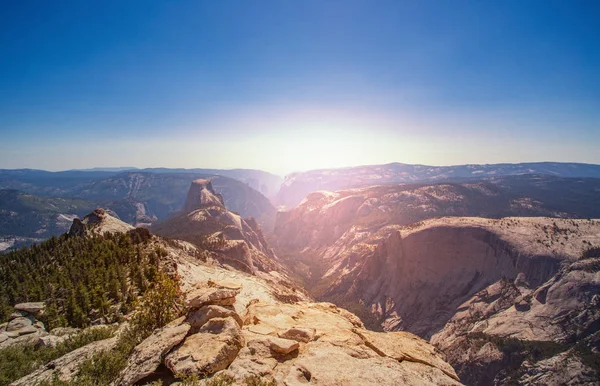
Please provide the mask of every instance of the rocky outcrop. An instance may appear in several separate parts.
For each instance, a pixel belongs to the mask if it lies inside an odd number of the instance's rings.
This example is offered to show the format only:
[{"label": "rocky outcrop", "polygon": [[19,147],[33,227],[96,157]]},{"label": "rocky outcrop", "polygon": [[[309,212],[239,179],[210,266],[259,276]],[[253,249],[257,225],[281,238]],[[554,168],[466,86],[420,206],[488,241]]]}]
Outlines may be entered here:
[{"label": "rocky outcrop", "polygon": [[[449,385],[459,384],[456,377],[449,371],[440,354],[424,340],[417,343],[428,347],[418,348],[407,344],[402,358],[397,351],[391,352],[381,344],[388,335],[367,338],[368,333],[360,319],[353,314],[330,303],[314,303],[305,292],[292,284],[284,272],[258,270],[253,273],[240,271],[219,262],[211,251],[201,250],[190,243],[182,241],[163,242],[158,238],[153,238],[151,242],[167,251],[160,264],[181,276],[181,284],[185,291],[185,316],[156,331],[133,350],[127,366],[119,376],[118,384],[144,384],[162,377],[169,382],[178,374],[195,374],[210,379],[223,376],[231,377],[234,384],[244,385],[251,376],[287,385],[302,384],[326,385],[333,384],[361,385],[377,382],[386,385],[396,384],[399,380],[408,384]],[[74,380],[79,364],[99,351],[113,349],[116,344],[116,337],[105,341],[94,343],[66,355],[39,369],[15,384],[35,384],[56,377],[60,380]],[[393,345],[405,345],[400,338],[390,335]],[[256,224],[248,223],[248,228],[256,232]]]},{"label": "rocky outcrop", "polygon": [[165,361],[165,365],[171,370],[173,374],[197,374],[203,376],[212,375],[218,371],[226,369],[234,360],[244,343],[240,327],[232,316],[223,318],[214,318],[209,320],[200,328],[198,332],[186,338],[183,343],[166,356]]},{"label": "rocky outcrop", "polygon": [[198,179],[193,181],[188,192],[183,211],[189,213],[197,209],[214,206],[221,207],[225,207],[223,197],[215,192],[209,179]]},{"label": "rocky outcrop", "polygon": [[[598,376],[590,367],[598,354],[600,320],[595,309],[598,280],[598,264],[587,260],[578,260],[587,247],[600,245],[600,221],[549,218],[545,217],[491,219],[467,217],[446,217],[416,221],[442,213],[454,215],[493,208],[503,199],[501,190],[484,184],[442,185],[407,187],[382,186],[338,192],[312,192],[292,211],[279,213],[273,241],[279,255],[292,256],[286,262],[298,274],[303,276],[312,296],[360,311],[370,325],[387,331],[406,330],[433,341],[444,354],[466,384],[488,385],[521,382],[561,384],[567,379],[558,375],[561,361],[566,355],[575,370],[567,372],[577,381],[588,382]],[[521,210],[529,204],[532,211],[541,210],[541,202],[512,200],[511,210]]]},{"label": "rocky outcrop", "polygon": [[[192,332],[198,332],[201,327],[209,320],[215,318],[225,318],[232,317],[240,327],[244,324],[240,317],[230,305],[230,307],[217,305],[205,305],[194,311],[189,313],[186,322],[190,324]],[[235,304],[235,299],[231,304]]]},{"label": "rocky outcrop", "polygon": [[221,197],[215,193],[209,180],[197,180],[191,185],[183,212],[176,216],[162,223],[157,224],[152,227],[153,232],[159,235],[187,241],[203,249],[211,250],[219,261],[236,269],[250,273],[276,271],[285,273],[285,269],[267,243],[264,236],[257,223],[253,218],[243,219],[237,214],[228,210],[224,205]]},{"label": "rocky outcrop", "polygon": [[127,368],[123,370],[120,378],[116,383],[124,386],[131,385],[144,378],[150,375],[157,369],[165,355],[185,338],[190,329],[190,325],[186,323],[182,323],[182,320],[176,320],[153,334],[136,347],[129,358]]},{"label": "rocky outcrop", "polygon": [[197,309],[209,305],[232,306],[235,302],[235,298],[240,290],[215,285],[211,283],[209,286],[202,286],[192,291],[186,295],[185,306],[190,309]]},{"label": "rocky outcrop", "polygon": [[591,258],[572,263],[563,268],[545,283],[531,286],[519,280],[512,281],[501,280],[479,292],[459,307],[458,312],[446,325],[443,330],[432,337],[432,342],[447,354],[449,361],[457,370],[462,379],[469,384],[492,384],[519,379],[519,384],[570,384],[585,384],[584,380],[590,382],[598,377],[586,362],[591,358],[600,357],[600,340],[598,334],[600,321],[600,258]]},{"label": "rocky outcrop", "polygon": [[355,329],[354,332],[359,335],[366,345],[376,351],[379,355],[395,359],[401,362],[407,360],[412,362],[423,363],[440,369],[446,374],[456,380],[459,380],[453,368],[440,357],[435,348],[422,339],[412,334],[404,332],[391,332],[384,334],[372,331]]},{"label": "rocky outcrop", "polygon": [[458,306],[475,293],[505,276],[513,278],[522,272],[529,282],[539,285],[559,269],[561,257],[551,253],[529,253],[491,229],[473,222],[455,223],[451,221],[433,221],[413,229],[387,229],[391,233],[370,250],[362,250],[362,260],[350,265],[355,256],[354,250],[338,256],[339,267],[326,272],[326,278],[335,279],[332,285],[321,295],[327,298],[361,301],[378,317],[383,319],[385,328],[389,330],[403,329],[427,337],[442,327],[454,314]]},{"label": "rocky outcrop", "polygon": [[[274,381],[279,384],[294,385],[308,384],[319,385],[341,384],[348,385],[380,384],[391,385],[402,381],[406,384],[451,385],[460,384],[454,372],[432,345],[408,333],[387,334],[367,331],[356,316],[331,304],[306,302],[291,304],[285,304],[272,300],[244,302],[241,315],[236,311],[237,295],[244,293],[243,286],[230,282],[221,283],[198,283],[187,295],[188,314],[155,333],[136,348],[128,366],[121,375],[120,384],[131,382],[142,383],[152,378],[146,376],[156,371],[162,362],[173,375],[196,374],[209,379],[225,377],[236,385],[243,385],[251,377]],[[215,299],[233,299],[234,306],[214,305]],[[219,292],[223,296],[206,296]]]},{"label": "rocky outcrop", "polygon": [[[407,384],[459,384],[457,376],[449,365],[442,360],[440,354],[426,342],[409,334],[401,338],[388,333],[377,333],[366,330],[359,319],[354,315],[331,304],[325,303],[269,304],[258,302],[249,305],[243,317],[245,322],[243,331],[247,344],[224,373],[239,381],[251,376],[275,379],[278,383],[290,385],[303,384],[326,385],[332,384],[359,385],[380,383],[387,385],[402,383]],[[408,353],[404,357],[388,355],[386,347],[395,347]],[[282,344],[273,339],[283,340],[289,348],[285,350],[279,349]],[[410,339],[418,339],[413,345]],[[370,341],[366,338],[369,333]]]},{"label": "rocky outcrop", "polygon": [[126,223],[111,215],[105,210],[101,208],[98,208],[84,217],[83,219],[74,219],[69,232],[69,236],[83,236],[89,234],[94,234],[101,235],[108,232],[114,233],[127,232],[135,228],[134,227]]},{"label": "rocky outcrop", "polygon": [[549,358],[535,362],[529,361],[524,362],[519,372],[520,376],[515,382],[520,385],[544,386],[583,385],[597,385],[600,379],[600,375],[597,374],[598,369],[587,363],[580,356],[575,349],[570,349]]},{"label": "rocky outcrop", "polygon": [[313,340],[316,333],[316,330],[313,328],[309,328],[293,327],[283,331],[277,333],[279,337],[300,342],[307,343]]},{"label": "rocky outcrop", "polygon": [[41,339],[48,335],[42,322],[36,319],[42,315],[45,307],[43,303],[21,303],[14,306],[15,311],[10,315],[7,323],[0,325],[0,349],[15,345],[34,345]]},{"label": "rocky outcrop", "polygon": [[14,307],[15,310],[30,314],[35,317],[39,317],[44,312],[45,306],[44,302],[30,302],[28,303],[24,303],[16,304]]}]

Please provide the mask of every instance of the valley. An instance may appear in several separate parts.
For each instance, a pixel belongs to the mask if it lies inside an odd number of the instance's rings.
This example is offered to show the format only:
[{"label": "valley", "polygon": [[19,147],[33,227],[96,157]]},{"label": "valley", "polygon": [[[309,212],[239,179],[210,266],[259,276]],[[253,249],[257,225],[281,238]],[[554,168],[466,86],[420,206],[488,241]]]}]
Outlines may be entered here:
[{"label": "valley", "polygon": [[[315,384],[396,384],[399,378],[407,384],[461,384],[474,385],[596,383],[599,378],[600,340],[600,179],[536,174],[502,175],[454,182],[395,184],[353,187],[335,191],[312,191],[293,208],[277,212],[266,197],[242,182],[219,176],[138,173],[128,171],[79,189],[87,199],[44,198],[8,191],[21,212],[33,206],[69,212],[88,210],[97,199],[130,200],[166,217],[145,222],[120,213],[116,204],[75,218],[59,242],[116,234],[129,235],[139,246],[136,253],[147,253],[163,272],[177,275],[185,301],[179,319],[137,341],[117,370],[120,384],[141,384],[158,380],[169,384],[184,373],[242,385],[253,377],[286,385]],[[14,384],[38,383],[57,377],[68,382],[79,378],[73,370],[83,362],[74,361],[64,368],[41,368]],[[55,336],[49,327],[9,336],[7,324],[0,349],[21,342],[29,344]],[[2,288],[5,310],[22,302],[49,301],[21,286]],[[118,296],[107,299],[112,311],[100,324],[129,317]],[[155,275],[151,269],[136,288],[152,288]],[[67,311],[60,301],[52,306],[59,315]],[[0,259],[0,274],[9,275],[10,269]],[[141,366],[141,358],[150,358],[151,368]],[[80,319],[80,327],[86,327],[93,319]],[[149,341],[166,343],[153,349]],[[188,180],[184,195],[178,193]],[[3,311],[11,324],[14,317]],[[346,374],[341,368],[353,368]]]}]

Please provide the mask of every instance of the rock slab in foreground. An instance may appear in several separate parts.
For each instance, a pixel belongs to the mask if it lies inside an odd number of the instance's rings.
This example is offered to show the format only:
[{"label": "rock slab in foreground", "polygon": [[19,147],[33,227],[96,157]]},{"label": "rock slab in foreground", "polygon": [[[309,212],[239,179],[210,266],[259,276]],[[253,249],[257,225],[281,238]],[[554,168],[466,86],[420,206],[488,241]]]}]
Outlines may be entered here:
[{"label": "rock slab in foreground", "polygon": [[161,329],[146,339],[135,348],[133,353],[128,360],[128,365],[121,373],[120,378],[117,384],[122,386],[134,384],[136,382],[153,373],[160,366],[163,356],[184,339],[190,329],[190,325],[186,323],[176,325],[169,325]]},{"label": "rock slab in foreground", "polygon": [[236,321],[231,317],[224,318],[214,318],[209,321],[200,329],[198,333],[188,336],[182,344],[167,355],[164,362],[167,367],[174,374],[190,374],[211,375],[218,371],[225,369],[231,364],[244,344],[244,340],[241,334],[241,330]]},{"label": "rock slab in foreground", "polygon": [[426,364],[438,368],[449,376],[458,381],[459,378],[453,368],[447,363],[441,359],[440,355],[436,352],[435,348],[422,339],[412,334],[404,332],[388,332],[384,333],[355,329],[353,331],[361,337],[367,346],[377,352],[379,355],[392,358],[398,361],[408,361]]}]

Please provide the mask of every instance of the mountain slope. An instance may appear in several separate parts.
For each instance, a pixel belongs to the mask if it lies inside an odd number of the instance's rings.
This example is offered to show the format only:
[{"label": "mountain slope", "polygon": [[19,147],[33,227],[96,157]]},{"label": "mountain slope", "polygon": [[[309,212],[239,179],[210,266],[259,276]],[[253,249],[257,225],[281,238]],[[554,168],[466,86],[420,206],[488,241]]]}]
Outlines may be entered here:
[{"label": "mountain slope", "polygon": [[[81,247],[90,244],[90,250],[102,249],[102,259],[77,258],[77,253],[60,253],[62,263],[62,272],[73,270],[67,268],[91,266],[98,270],[103,269],[106,260],[116,276],[134,274],[130,282],[136,282],[135,261],[147,253],[153,264],[143,267],[155,273],[155,268],[179,275],[181,287],[186,292],[183,316],[152,332],[148,337],[131,350],[123,351],[121,336],[126,343],[127,332],[82,347],[52,361],[52,366],[35,366],[32,373],[14,382],[17,386],[59,381],[77,383],[81,368],[99,370],[103,377],[116,384],[145,384],[159,379],[169,384],[182,375],[203,377],[223,385],[245,385],[263,382],[292,385],[312,384],[319,385],[340,384],[357,386],[367,384],[395,385],[400,381],[410,384],[435,385],[459,385],[457,374],[432,345],[408,333],[389,333],[368,331],[356,316],[329,303],[315,303],[301,290],[293,286],[281,272],[243,272],[218,262],[219,251],[208,251],[179,240],[165,240],[141,230],[96,237],[93,232],[114,231],[114,224],[124,225],[104,212],[94,212],[72,227],[76,229],[81,225],[90,232],[78,232],[45,242],[43,249],[63,250],[65,243]],[[222,208],[222,202],[207,181],[197,181],[190,189],[188,209],[212,211]],[[20,291],[27,292],[26,284],[41,283],[51,291],[57,273],[39,269],[34,272],[41,277],[24,284]],[[41,248],[37,247],[19,252],[33,258],[43,267],[52,267],[52,254],[40,254]],[[96,284],[93,295],[103,299],[112,289]],[[103,244],[115,242],[124,249],[109,252]],[[0,274],[12,263],[6,258],[0,260]],[[2,332],[0,336],[4,345],[14,339]],[[40,337],[46,339],[58,337],[42,330]],[[134,261],[123,266],[114,264],[115,260]],[[107,274],[101,271],[92,276],[101,280]],[[221,209],[216,216],[224,215]],[[27,344],[35,344],[37,338]]]},{"label": "mountain slope", "polygon": [[[576,258],[590,242],[600,242],[596,223],[587,220],[541,219],[539,223],[524,218],[467,220],[460,217],[450,217],[432,220],[442,216],[481,216],[496,217],[507,215],[569,216],[598,215],[600,179],[563,179],[552,177],[520,176],[500,178],[494,182],[424,185],[387,185],[336,192],[313,192],[293,210],[279,213],[272,241],[278,254],[295,273],[303,277],[310,292],[316,297],[348,306],[359,304],[386,329],[403,329],[428,337],[441,328],[454,314],[456,307],[470,296],[503,277],[514,277],[521,272],[528,274],[528,280],[539,285],[558,270],[562,261]],[[568,229],[565,239],[556,232]],[[505,232],[509,229],[518,230],[516,234]],[[416,234],[411,229],[423,229]]]},{"label": "mountain slope", "polygon": [[53,236],[58,236],[68,231],[73,220],[78,217],[82,217],[87,213],[98,207],[104,207],[115,217],[117,212],[119,218],[131,224],[142,224],[157,220],[145,214],[143,205],[129,199],[103,200],[87,200],[55,197],[37,196],[14,190],[0,190],[0,250],[13,249],[36,242],[42,241]]},{"label": "mountain slope", "polygon": [[495,220],[476,218],[455,217],[427,220],[421,223],[407,226],[389,226],[343,249],[326,261],[329,268],[320,280],[325,288],[319,298],[341,303],[345,301],[361,303],[380,319],[385,330],[405,330],[427,338],[444,327],[457,311],[458,307],[477,292],[503,278],[514,279],[520,274],[531,286],[539,286],[559,271],[562,263],[575,261],[588,246],[588,242],[600,246],[600,221],[535,218],[506,218]]},{"label": "mountain slope", "polygon": [[[150,223],[159,219],[165,219],[181,209],[190,184],[194,179],[210,177],[207,175],[188,172],[184,173],[174,173],[168,172],[158,173],[136,172],[120,173],[93,181],[82,183],[67,189],[60,194],[85,199],[103,203],[125,200],[137,209],[133,211],[115,211],[122,219],[133,224],[140,223]],[[267,198],[243,182],[226,177],[214,177],[214,184],[216,189],[224,192],[226,202],[235,211],[241,213],[245,216],[254,216],[262,223],[268,226],[272,226],[275,210]]]}]

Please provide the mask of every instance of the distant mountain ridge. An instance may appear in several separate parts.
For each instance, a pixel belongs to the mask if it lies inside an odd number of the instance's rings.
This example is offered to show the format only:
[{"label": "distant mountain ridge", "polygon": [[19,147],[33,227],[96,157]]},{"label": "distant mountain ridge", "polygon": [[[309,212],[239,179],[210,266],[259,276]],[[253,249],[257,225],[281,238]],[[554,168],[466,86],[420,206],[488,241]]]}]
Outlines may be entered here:
[{"label": "distant mountain ridge", "polygon": [[[72,188],[80,184],[115,176],[122,173],[133,172],[161,174],[176,174],[217,175],[232,178],[243,182],[268,197],[276,195],[283,181],[282,177],[261,170],[247,169],[206,169],[196,168],[192,169],[176,168],[147,168],[143,169],[124,167],[109,168],[78,169],[53,172],[35,169],[0,169],[0,188],[9,188],[27,191],[28,193],[48,195],[62,195],[64,189]],[[30,188],[36,188],[36,191],[30,191],[19,186],[19,183],[31,184]],[[12,186],[9,184],[18,184]]]},{"label": "distant mountain ridge", "polygon": [[440,166],[416,165],[397,163],[393,163],[381,165],[371,165],[334,169],[324,169],[295,173],[287,175],[278,194],[276,204],[288,207],[294,207],[310,192],[321,190],[332,191],[385,184],[391,184],[425,182],[457,182],[470,179],[530,174],[549,175],[560,177],[593,178],[600,178],[600,165],[577,163],[537,162],[536,163],[500,164]]},{"label": "distant mountain ridge", "polygon": [[[267,229],[272,229],[275,220],[276,210],[267,198],[244,182],[227,177],[190,173],[160,173],[138,172],[107,173],[103,172],[67,172],[56,175],[50,172],[28,171],[0,172],[0,250],[25,245],[66,232],[73,218],[84,215],[97,207],[102,207],[108,209],[122,220],[132,225],[141,226],[148,226],[158,220],[164,220],[182,209],[190,183],[197,178],[210,178],[217,192],[222,195],[227,206],[244,217],[253,217]],[[98,174],[103,178],[88,178],[90,174]]]}]

